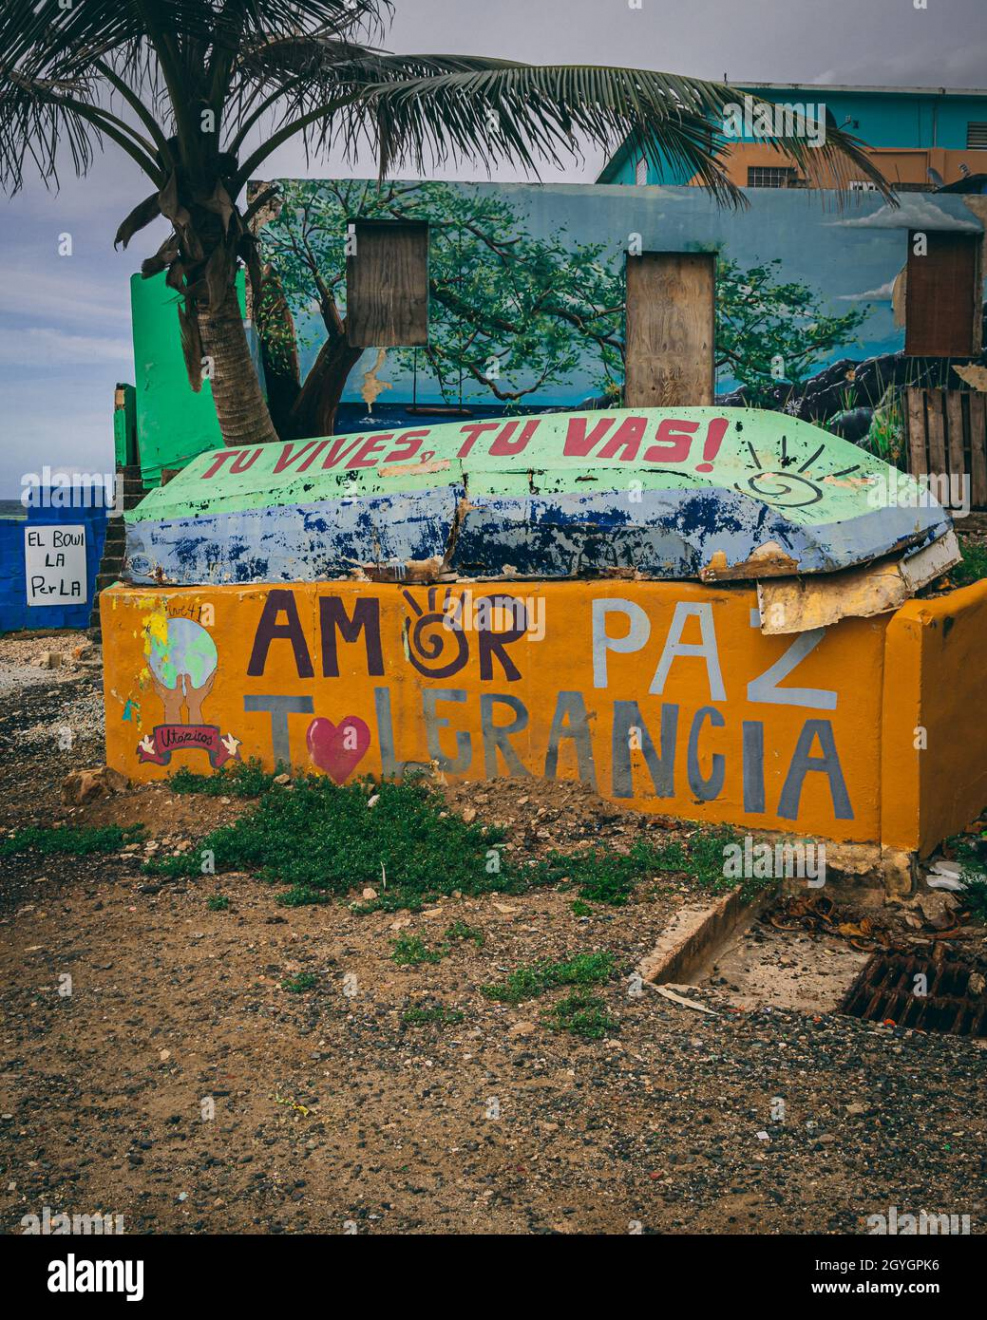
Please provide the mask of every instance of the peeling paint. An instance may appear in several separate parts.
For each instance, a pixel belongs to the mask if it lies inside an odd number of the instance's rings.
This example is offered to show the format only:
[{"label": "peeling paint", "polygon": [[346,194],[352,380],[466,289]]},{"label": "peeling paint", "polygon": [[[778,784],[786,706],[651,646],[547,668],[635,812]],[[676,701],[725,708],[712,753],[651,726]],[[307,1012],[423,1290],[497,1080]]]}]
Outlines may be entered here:
[{"label": "peeling paint", "polygon": [[950,516],[916,484],[914,508],[901,499],[901,478],[879,459],[822,430],[778,413],[743,409],[685,408],[557,414],[528,418],[519,434],[516,421],[473,422],[261,446],[244,466],[236,449],[204,454],[127,515],[127,566],[134,582],[187,585],[320,580],[362,573],[377,581],[432,581],[442,578],[563,578],[611,575],[726,581],[834,571],[931,543],[950,530]]}]

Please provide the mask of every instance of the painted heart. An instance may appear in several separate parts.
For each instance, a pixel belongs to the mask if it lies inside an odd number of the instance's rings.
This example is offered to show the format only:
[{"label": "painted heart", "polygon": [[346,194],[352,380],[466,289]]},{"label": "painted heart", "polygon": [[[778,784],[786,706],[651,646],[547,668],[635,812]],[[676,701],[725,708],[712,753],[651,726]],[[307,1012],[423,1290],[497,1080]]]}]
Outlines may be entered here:
[{"label": "painted heart", "polygon": [[325,771],[338,785],[346,780],[366,754],[371,741],[370,731],[366,723],[358,717],[347,716],[337,724],[326,718],[319,717],[311,721],[306,732],[306,741],[311,761],[317,767]]}]

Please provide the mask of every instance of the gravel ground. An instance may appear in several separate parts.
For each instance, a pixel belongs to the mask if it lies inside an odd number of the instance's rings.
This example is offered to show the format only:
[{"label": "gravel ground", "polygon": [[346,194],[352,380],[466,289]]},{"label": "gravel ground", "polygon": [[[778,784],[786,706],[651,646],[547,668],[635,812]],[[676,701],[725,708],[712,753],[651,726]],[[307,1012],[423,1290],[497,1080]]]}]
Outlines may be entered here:
[{"label": "gravel ground", "polygon": [[[642,885],[632,905],[577,918],[563,893],[452,899],[426,912],[359,915],[343,905],[291,909],[276,906],[273,891],[246,874],[161,883],[139,873],[140,849],[114,857],[8,860],[0,887],[0,1228],[17,1233],[22,1215],[43,1211],[123,1214],[127,1232],[368,1232],[849,1233],[865,1231],[867,1216],[888,1211],[969,1214],[976,1234],[985,1223],[984,1051],[977,1043],[789,1008],[742,1006],[711,985],[690,993],[715,1013],[686,1009],[628,981],[628,974],[689,894],[675,876]],[[243,802],[175,797],[155,786],[67,813],[57,791],[69,769],[99,764],[98,670],[73,672],[50,671],[0,708],[0,828],[31,821],[145,822],[158,851],[179,851],[200,833],[246,809]],[[669,823],[618,812],[581,791],[503,782],[449,793],[451,807],[507,823],[513,847],[531,854],[592,839],[623,848],[637,832],[666,830]],[[613,953],[621,973],[599,991],[614,1026],[598,1041],[553,1032],[541,1016],[565,991],[514,1006],[489,1000],[479,990],[524,962],[602,950]],[[482,933],[484,943],[457,942],[439,963],[399,968],[390,957],[395,938],[417,934],[433,949],[456,920]],[[408,1023],[403,1015],[419,1007],[447,1009],[447,1025]],[[41,734],[64,719],[75,732],[71,748]],[[293,994],[281,984],[306,972],[314,988]],[[7,652],[11,639],[0,641],[0,667],[28,662]],[[230,899],[224,912],[206,907],[216,891]]]}]

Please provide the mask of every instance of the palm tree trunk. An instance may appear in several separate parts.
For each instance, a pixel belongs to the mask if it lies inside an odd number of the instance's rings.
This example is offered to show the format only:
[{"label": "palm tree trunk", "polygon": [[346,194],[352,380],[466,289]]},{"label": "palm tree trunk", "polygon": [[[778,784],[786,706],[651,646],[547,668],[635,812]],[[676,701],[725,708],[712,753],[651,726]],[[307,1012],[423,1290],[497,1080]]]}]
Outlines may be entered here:
[{"label": "palm tree trunk", "polygon": [[211,385],[217,416],[225,445],[239,447],[274,442],[279,438],[261,390],[258,375],[251,355],[235,289],[231,286],[222,305],[216,310],[199,306],[198,322],[203,352],[212,362]]}]

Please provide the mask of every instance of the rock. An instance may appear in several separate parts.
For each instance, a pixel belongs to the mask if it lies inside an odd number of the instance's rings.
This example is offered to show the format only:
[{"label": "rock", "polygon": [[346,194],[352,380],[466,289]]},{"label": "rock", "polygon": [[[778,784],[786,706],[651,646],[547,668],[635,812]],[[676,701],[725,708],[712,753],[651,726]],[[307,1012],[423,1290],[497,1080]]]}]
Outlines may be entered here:
[{"label": "rock", "polygon": [[290,783],[291,779],[290,775],[286,773],[283,773],[276,776],[273,781],[276,785],[285,785]]},{"label": "rock", "polygon": [[462,818],[465,822],[470,823],[476,818],[477,812],[475,808],[471,807],[466,807],[462,813]]},{"label": "rock", "polygon": [[947,929],[956,923],[953,914],[958,905],[958,901],[953,894],[945,891],[937,890],[930,893],[920,894],[916,900],[916,905],[921,911],[927,923],[937,930]]},{"label": "rock", "polygon": [[535,1023],[531,1021],[523,1020],[512,1025],[508,1030],[507,1034],[510,1036],[527,1036],[532,1034],[537,1028]]},{"label": "rock", "polygon": [[105,766],[98,769],[76,771],[67,776],[62,785],[61,800],[64,805],[78,806],[103,797],[124,792],[131,786],[128,778],[112,768]]},{"label": "rock", "polygon": [[972,972],[969,978],[967,988],[967,993],[972,996],[978,996],[982,995],[987,984],[983,975],[977,972]]},{"label": "rock", "polygon": [[45,669],[51,669],[61,666],[64,662],[64,658],[60,653],[49,651],[43,651],[32,663],[37,667]]},{"label": "rock", "polygon": [[362,898],[365,900],[373,900],[377,898],[378,894],[376,890],[368,886],[362,890]]}]

